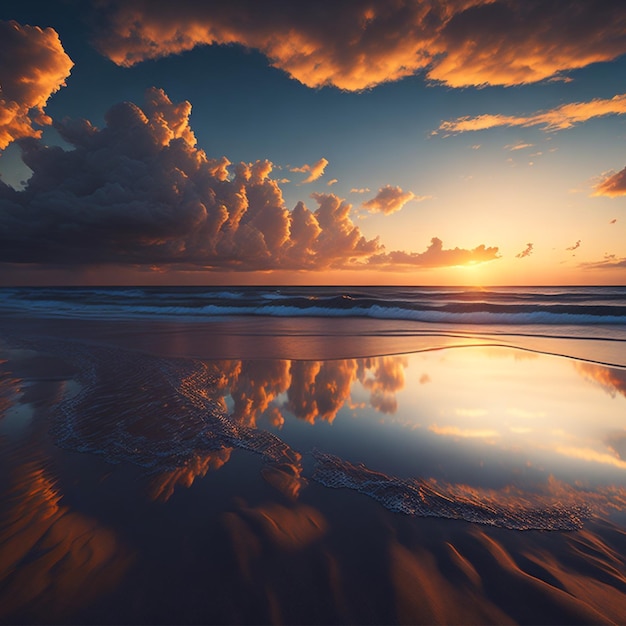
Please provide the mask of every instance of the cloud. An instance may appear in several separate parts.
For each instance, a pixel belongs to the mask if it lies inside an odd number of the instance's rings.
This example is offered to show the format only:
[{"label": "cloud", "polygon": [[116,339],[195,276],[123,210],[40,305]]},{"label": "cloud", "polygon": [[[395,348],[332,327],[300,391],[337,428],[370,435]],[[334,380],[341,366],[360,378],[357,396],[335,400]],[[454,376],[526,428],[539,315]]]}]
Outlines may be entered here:
[{"label": "cloud", "polygon": [[352,193],[357,193],[361,194],[370,192],[370,189],[366,187],[367,188],[353,188],[349,191]]},{"label": "cloud", "polygon": [[305,184],[313,182],[318,179],[323,175],[325,169],[328,164],[328,159],[322,158],[312,165],[305,164],[301,167],[295,168],[291,168],[290,171],[302,173],[309,172],[309,176],[299,184]]},{"label": "cloud", "polygon": [[410,191],[405,192],[399,187],[393,187],[389,184],[384,187],[380,188],[375,197],[363,203],[362,206],[372,212],[381,212],[387,215],[398,211],[408,202],[414,199],[421,200],[427,199],[424,197],[417,197]]},{"label": "cloud", "polygon": [[615,224],[617,222],[617,218],[612,218],[614,219],[611,219],[609,223],[611,224]]},{"label": "cloud", "polygon": [[34,128],[32,124],[43,125],[50,124],[51,120],[43,111],[51,95],[65,85],[65,79],[69,76],[73,63],[62,47],[57,33],[51,28],[43,29],[35,26],[21,25],[14,21],[0,21],[0,137],[0,150],[6,148],[8,144],[19,138],[41,136],[41,130]]},{"label": "cloud", "polygon": [[503,147],[511,151],[515,151],[532,147],[535,145],[533,144],[520,142],[516,144],[510,144]]},{"label": "cloud", "polygon": [[335,178],[333,179],[332,179],[327,182],[327,186],[331,186],[337,183],[338,181],[339,180]]},{"label": "cloud", "polygon": [[612,60],[626,52],[626,37],[623,26],[626,10],[621,0],[605,0],[602,4],[569,0],[414,0],[396,3],[374,0],[366,4],[355,1],[336,3],[329,0],[293,5],[274,0],[241,0],[235,3],[199,3],[194,0],[179,0],[175,3],[143,0],[102,0],[93,21],[97,26],[93,39],[98,49],[118,65],[131,66],[142,61],[180,53],[200,45],[235,44],[258,50],[266,56],[271,64],[307,86],[315,88],[331,85],[346,90],[360,90],[422,72],[430,79],[454,87],[477,85],[510,85],[530,83],[552,78],[564,79],[563,72],[598,62]]},{"label": "cloud", "polygon": [[582,269],[587,270],[622,269],[626,267],[626,257],[618,258],[613,254],[604,256],[606,257],[600,261],[582,263],[578,266]]},{"label": "cloud", "polygon": [[533,243],[528,243],[526,248],[522,251],[516,255],[516,258],[523,258],[527,257],[531,255],[534,247]]},{"label": "cloud", "polygon": [[311,210],[300,200],[292,210],[287,210],[279,183],[271,178],[272,163],[266,160],[232,165],[226,158],[212,159],[198,148],[189,121],[192,106],[187,102],[174,104],[161,89],[149,88],[142,108],[129,102],[113,105],[105,115],[105,128],[99,129],[86,120],[65,119],[54,123],[59,135],[74,148],[49,147],[31,136],[17,140],[24,163],[34,172],[24,188],[18,191],[0,181],[0,263],[21,267],[68,270],[131,268],[152,271],[242,271],[364,269],[379,266],[389,269],[396,262],[400,267],[435,267],[479,262],[498,258],[498,249],[480,246],[472,250],[443,250],[441,241],[435,238],[424,253],[397,251],[386,254],[378,238],[367,239],[350,218],[352,205],[332,193],[312,193],[318,208]]},{"label": "cloud", "polygon": [[573,251],[579,248],[581,244],[581,240],[577,240],[577,242],[573,245],[566,248],[567,251]]},{"label": "cloud", "polygon": [[[626,114],[626,94],[621,94],[609,99],[596,99],[586,102],[578,102],[565,104],[555,108],[525,116],[513,116],[497,114],[484,114],[473,117],[467,116],[450,121],[443,121],[438,128],[438,132],[455,133],[484,130],[497,127],[523,127],[542,126],[544,131],[556,131],[570,128],[578,124],[594,118],[610,115],[619,115]],[[523,144],[518,148],[512,147],[509,149],[516,149],[528,147],[532,144]]]},{"label": "cloud", "polygon": [[368,265],[374,265],[392,267],[404,266],[415,267],[439,267],[475,264],[500,258],[498,247],[488,247],[481,245],[471,250],[457,248],[451,249],[443,249],[443,242],[437,237],[431,239],[431,245],[422,253],[410,253],[402,251],[395,251],[388,253],[381,253],[371,256],[368,261]]},{"label": "cloud", "polygon": [[616,173],[610,175],[603,179],[595,188],[594,196],[603,196],[614,197],[626,195],[626,167],[624,169]]},{"label": "cloud", "polygon": [[270,177],[272,165],[268,160],[233,165],[225,158],[211,159],[198,147],[189,123],[190,103],[173,104],[162,90],[148,89],[143,107],[127,102],[115,105],[105,114],[106,126],[100,130],[85,120],[64,120],[55,124],[62,138],[74,146],[73,150],[45,146],[34,138],[19,139],[23,161],[34,173],[23,190],[17,191],[0,182],[0,263],[40,263],[59,266],[116,263],[196,269],[262,270],[339,268],[381,251],[378,239],[366,239],[348,216],[352,206],[333,194],[312,194],[319,207],[311,211],[300,201],[292,211],[286,209],[279,184]]}]

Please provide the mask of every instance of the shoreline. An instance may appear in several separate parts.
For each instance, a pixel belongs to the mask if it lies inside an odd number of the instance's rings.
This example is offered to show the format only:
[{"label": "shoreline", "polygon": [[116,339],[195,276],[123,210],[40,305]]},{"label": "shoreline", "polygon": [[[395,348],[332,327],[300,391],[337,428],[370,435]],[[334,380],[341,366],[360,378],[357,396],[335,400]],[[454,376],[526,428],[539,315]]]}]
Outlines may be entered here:
[{"label": "shoreline", "polygon": [[362,318],[342,319],[308,317],[286,318],[247,316],[223,318],[210,318],[202,322],[184,320],[180,322],[156,319],[77,319],[0,316],[3,326],[0,335],[27,335],[77,339],[128,348],[158,355],[205,359],[264,359],[285,358],[298,360],[356,358],[412,353],[458,347],[489,346],[508,348],[577,360],[614,368],[626,368],[626,353],[621,339],[557,334],[554,327],[549,328],[552,334],[542,336],[543,327],[504,327],[447,325]]}]

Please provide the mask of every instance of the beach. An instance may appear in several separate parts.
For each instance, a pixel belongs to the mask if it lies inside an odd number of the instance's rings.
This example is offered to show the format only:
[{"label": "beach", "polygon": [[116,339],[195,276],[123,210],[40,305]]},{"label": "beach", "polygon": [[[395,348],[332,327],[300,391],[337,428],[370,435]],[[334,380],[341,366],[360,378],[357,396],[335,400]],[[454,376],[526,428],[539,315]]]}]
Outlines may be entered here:
[{"label": "beach", "polygon": [[[0,500],[3,512],[0,539],[0,622],[5,623],[216,623],[404,623],[476,623],[573,624],[620,623],[626,613],[626,410],[626,373],[620,324],[543,326],[441,325],[404,318],[219,315],[188,319],[179,315],[115,315],[100,302],[91,314],[17,313],[13,295],[5,299],[0,338]],[[38,301],[60,301],[47,294]]]}]

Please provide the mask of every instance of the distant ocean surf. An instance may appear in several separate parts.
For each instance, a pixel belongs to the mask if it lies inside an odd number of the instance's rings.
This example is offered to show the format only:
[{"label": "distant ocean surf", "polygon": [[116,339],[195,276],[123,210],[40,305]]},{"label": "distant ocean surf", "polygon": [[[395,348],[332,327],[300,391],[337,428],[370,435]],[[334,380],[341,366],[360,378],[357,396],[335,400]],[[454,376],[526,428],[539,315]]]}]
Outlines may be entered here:
[{"label": "distant ocean surf", "polygon": [[519,325],[538,324],[586,326],[593,325],[626,325],[626,286],[598,287],[501,287],[485,289],[456,287],[188,287],[129,287],[5,288],[0,291],[0,307],[7,312],[86,318],[139,318],[144,317],[205,319],[209,317],[246,315],[284,317],[358,317],[454,324],[478,324]]},{"label": "distant ocean surf", "polygon": [[[596,345],[568,355],[616,366],[626,366],[626,286],[542,287],[492,287],[488,288],[440,287],[186,287],[29,287],[0,289],[0,315],[15,317],[96,320],[129,320],[174,321],[178,324],[249,319],[303,320],[312,318],[334,320],[333,324],[317,325],[315,332],[333,332],[344,335],[417,336],[447,335],[469,337],[508,337],[507,345],[560,353],[554,346],[555,339],[594,341]],[[339,320],[371,320],[367,326],[343,322],[338,327]],[[553,339],[549,347],[538,346],[536,339]],[[309,335],[312,330],[301,323],[302,332]],[[267,328],[260,333],[273,332]]]}]

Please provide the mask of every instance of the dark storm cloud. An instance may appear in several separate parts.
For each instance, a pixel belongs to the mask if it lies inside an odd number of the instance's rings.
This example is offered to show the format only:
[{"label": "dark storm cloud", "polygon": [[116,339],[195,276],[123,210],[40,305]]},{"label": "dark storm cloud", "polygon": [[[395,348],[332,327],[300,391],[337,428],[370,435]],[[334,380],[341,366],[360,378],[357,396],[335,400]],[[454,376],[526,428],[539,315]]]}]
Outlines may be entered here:
[{"label": "dark storm cloud", "polygon": [[349,218],[350,205],[331,194],[315,194],[319,207],[313,212],[300,202],[291,213],[285,208],[280,187],[269,177],[273,166],[268,160],[232,166],[225,158],[213,160],[195,146],[195,137],[189,125],[190,103],[173,104],[161,90],[149,89],[143,109],[129,102],[114,105],[106,115],[106,127],[99,130],[86,121],[63,120],[55,125],[62,137],[76,148],[70,151],[46,146],[33,139],[20,140],[24,163],[34,171],[24,191],[16,191],[3,184],[0,190],[0,260],[7,262],[50,263],[89,263],[186,264],[229,269],[321,268],[342,266],[348,259],[367,257],[381,249],[377,240],[367,240]]},{"label": "dark storm cloud", "polygon": [[285,206],[279,183],[271,178],[272,164],[266,160],[232,165],[226,158],[210,159],[197,145],[189,120],[191,105],[187,102],[173,104],[162,90],[150,88],[142,108],[128,101],[114,106],[105,114],[106,126],[100,130],[85,120],[64,120],[54,125],[63,139],[74,146],[73,150],[45,146],[34,137],[18,140],[24,162],[33,172],[24,190],[17,191],[0,182],[0,262],[16,264],[42,264],[50,266],[74,266],[126,264],[157,268],[235,270],[316,270],[398,265],[442,266],[496,258],[497,248],[443,250],[438,238],[423,255],[396,251],[385,255],[378,238],[367,239],[350,218],[351,205],[334,194],[311,193],[318,206],[312,211],[300,201],[291,212]]}]

